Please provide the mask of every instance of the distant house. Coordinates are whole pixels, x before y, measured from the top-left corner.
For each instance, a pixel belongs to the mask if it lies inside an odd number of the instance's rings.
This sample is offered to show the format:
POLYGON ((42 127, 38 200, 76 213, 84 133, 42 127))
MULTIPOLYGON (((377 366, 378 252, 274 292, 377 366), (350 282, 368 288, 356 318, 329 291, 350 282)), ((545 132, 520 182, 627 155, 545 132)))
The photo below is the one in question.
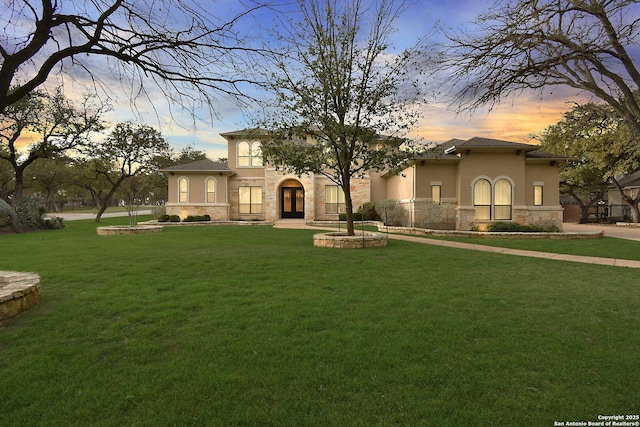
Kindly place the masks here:
MULTIPOLYGON (((614 184, 609 184, 608 188, 606 205, 607 211, 607 220, 612 221, 632 221, 631 207, 624 202, 621 197, 620 192, 614 184)), ((625 194, 633 199, 637 197, 640 190, 640 170, 618 179, 618 181, 625 194)))
MULTIPOLYGON (((483 229, 492 222, 511 221, 523 224, 553 224, 562 228, 562 209, 559 202, 559 164, 566 158, 539 152, 537 146, 483 138, 452 140, 409 161, 401 171, 375 172, 353 179, 351 191, 354 209, 368 201, 394 200, 407 211, 406 226, 457 230, 483 229)), ((213 220, 257 220, 274 221, 284 218, 296 218, 308 220, 335 220, 344 209, 344 196, 341 189, 326 177, 314 174, 299 176, 285 173, 263 163, 260 148, 260 138, 247 131, 222 133, 228 144, 228 163, 221 163, 205 160, 162 169, 169 177, 167 213, 181 216, 209 214, 213 220)))

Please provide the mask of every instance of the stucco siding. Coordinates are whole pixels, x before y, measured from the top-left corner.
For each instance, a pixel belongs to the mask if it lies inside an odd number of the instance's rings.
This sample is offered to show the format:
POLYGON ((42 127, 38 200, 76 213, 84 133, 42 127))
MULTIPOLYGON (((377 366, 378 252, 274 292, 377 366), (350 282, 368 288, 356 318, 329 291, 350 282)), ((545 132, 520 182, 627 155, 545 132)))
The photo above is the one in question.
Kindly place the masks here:
POLYGON ((392 175, 387 178, 387 199, 393 199, 397 200, 410 199, 414 197, 413 191, 415 175, 415 170, 414 165, 403 170, 400 174, 392 175))

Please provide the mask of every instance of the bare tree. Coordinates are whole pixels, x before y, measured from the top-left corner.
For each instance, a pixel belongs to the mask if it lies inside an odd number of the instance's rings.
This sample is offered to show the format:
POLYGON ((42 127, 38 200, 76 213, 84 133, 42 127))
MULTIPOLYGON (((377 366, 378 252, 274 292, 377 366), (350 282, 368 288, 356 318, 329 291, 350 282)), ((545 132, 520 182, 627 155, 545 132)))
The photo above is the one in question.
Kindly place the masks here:
POLYGON ((640 137, 640 106, 634 94, 640 87, 640 72, 637 67, 637 42, 640 35, 640 16, 637 2, 625 0, 523 0, 503 1, 499 0, 492 9, 477 18, 475 27, 468 32, 445 30, 452 45, 443 53, 442 63, 457 90, 457 103, 464 108, 472 109, 484 105, 492 106, 506 96, 525 90, 540 90, 558 86, 571 87, 605 101, 623 118, 636 138, 640 137))
POLYGON ((284 25, 290 31, 285 37, 291 52, 276 64, 272 88, 277 97, 276 119, 266 125, 272 130, 272 140, 263 142, 262 151, 265 158, 278 167, 300 175, 308 172, 324 175, 342 188, 344 195, 348 234, 354 235, 351 179, 371 171, 378 171, 396 166, 406 155, 399 148, 407 131, 416 123, 419 113, 415 107, 421 98, 421 90, 415 85, 417 81, 412 62, 419 56, 415 53, 423 46, 420 39, 413 48, 394 53, 390 47, 391 37, 395 29, 394 25, 405 5, 385 0, 379 1, 374 8, 359 0, 298 0, 302 21, 284 25), (304 142, 311 134, 315 143, 309 144, 304 142))
POLYGON ((83 69, 91 82, 108 86, 112 77, 131 82, 132 97, 145 90, 144 82, 151 78, 172 102, 187 105, 193 102, 212 101, 210 90, 234 96, 242 94, 242 84, 250 81, 246 76, 250 69, 246 64, 246 53, 251 51, 235 28, 236 22, 260 6, 247 6, 240 12, 226 19, 217 18, 208 10, 215 9, 211 3, 176 0, 102 0, 85 1, 75 0, 62 2, 54 0, 10 0, 4 2, 0 15, 0 113, 45 83, 52 74, 78 76, 83 69), (106 62, 95 62, 98 57, 107 58, 106 62), (108 76, 106 70, 112 71, 115 75, 108 76))

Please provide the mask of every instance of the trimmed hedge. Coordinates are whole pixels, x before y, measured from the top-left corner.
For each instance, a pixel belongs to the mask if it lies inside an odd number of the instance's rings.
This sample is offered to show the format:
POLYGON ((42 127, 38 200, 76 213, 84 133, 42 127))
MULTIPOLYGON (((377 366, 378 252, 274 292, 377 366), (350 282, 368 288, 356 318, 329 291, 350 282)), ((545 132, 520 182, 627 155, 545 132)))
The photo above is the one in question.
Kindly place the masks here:
POLYGON ((206 214, 204 215, 190 215, 186 217, 183 221, 184 222, 196 222, 209 221, 211 220, 210 215, 206 214))
POLYGON ((161 215, 158 219, 158 222, 180 222, 180 217, 177 215, 171 215, 163 214, 165 215, 161 215))
POLYGON ((548 232, 550 233, 559 232, 558 226, 552 225, 523 225, 518 223, 512 222, 498 222, 490 224, 487 228, 487 231, 492 232, 548 232))

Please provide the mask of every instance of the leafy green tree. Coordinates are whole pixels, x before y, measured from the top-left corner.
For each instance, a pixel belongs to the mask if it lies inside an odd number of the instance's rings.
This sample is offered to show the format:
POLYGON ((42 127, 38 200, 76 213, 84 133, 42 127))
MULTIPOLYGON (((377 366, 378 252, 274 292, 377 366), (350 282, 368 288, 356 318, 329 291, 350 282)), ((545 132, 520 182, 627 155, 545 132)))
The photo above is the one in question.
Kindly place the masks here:
POLYGON ((128 122, 118 124, 104 140, 95 144, 88 154, 88 159, 83 160, 87 173, 93 174, 96 182, 103 184, 99 190, 86 187, 96 197, 100 194, 100 200, 96 199, 96 205, 100 204, 96 218, 96 222, 100 221, 102 215, 112 200, 114 195, 125 180, 158 170, 157 158, 167 154, 170 148, 168 144, 157 130, 147 125, 138 125, 128 122))
POLYGON ((344 193, 348 235, 354 234, 351 180, 370 171, 378 171, 396 166, 406 155, 399 148, 406 140, 403 135, 417 122, 418 113, 414 106, 420 101, 422 93, 418 85, 413 61, 422 45, 420 40, 412 49, 393 53, 390 44, 395 22, 403 10, 403 6, 390 1, 381 1, 374 7, 359 0, 348 1, 330 0, 301 0, 295 3, 299 6, 302 21, 288 23, 286 39, 288 51, 277 57, 272 87, 277 103, 273 119, 266 121, 272 137, 262 144, 263 157, 278 168, 298 174, 311 173, 324 175, 341 187, 344 193), (315 142, 310 144, 305 140, 310 134, 315 142))
POLYGON ((638 207, 640 197, 632 198, 624 193, 618 182, 619 177, 636 171, 640 166, 640 148, 632 137, 625 120, 621 119, 613 108, 606 104, 589 104, 575 106, 572 110, 564 114, 563 119, 556 124, 551 126, 535 137, 539 140, 544 151, 571 156, 572 160, 564 165, 561 170, 561 191, 570 195, 580 204, 582 220, 586 220, 588 208, 603 197, 608 181, 617 185, 623 201, 630 206, 634 222, 638 222, 640 218, 638 207))
POLYGON ((23 193, 25 170, 36 160, 68 153, 72 150, 77 150, 88 144, 90 134, 102 130, 101 118, 107 106, 96 102, 94 97, 86 97, 79 103, 70 101, 58 90, 52 95, 39 91, 30 93, 17 102, 5 108, 4 112, 0 114, 0 162, 8 162, 13 170, 14 178, 14 190, 12 201, 14 206, 20 203, 23 193))
POLYGON ((637 42, 640 37, 637 1, 619 0, 498 0, 491 9, 477 18, 474 27, 467 31, 457 29, 445 30, 450 42, 440 59, 447 79, 457 90, 457 101, 462 107, 471 109, 484 105, 493 105, 508 95, 517 94, 524 90, 552 90, 557 87, 573 88, 590 96, 595 96, 609 105, 617 115, 625 120, 637 143, 640 139, 640 105, 634 93, 640 89, 640 72, 637 66, 637 42))
POLYGON ((31 165, 28 171, 33 180, 34 189, 45 196, 46 206, 49 211, 59 212, 63 206, 72 184, 72 176, 73 174, 71 169, 72 159, 66 156, 56 156, 51 158, 39 159, 31 165))

